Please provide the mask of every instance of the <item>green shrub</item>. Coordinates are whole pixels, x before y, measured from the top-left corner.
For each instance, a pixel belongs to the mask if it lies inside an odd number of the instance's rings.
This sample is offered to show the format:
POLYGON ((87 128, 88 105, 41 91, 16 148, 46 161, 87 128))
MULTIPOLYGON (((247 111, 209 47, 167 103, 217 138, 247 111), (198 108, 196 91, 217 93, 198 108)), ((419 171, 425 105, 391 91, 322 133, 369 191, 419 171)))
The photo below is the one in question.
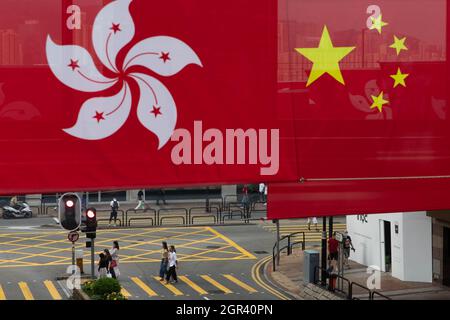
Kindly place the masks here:
POLYGON ((95 281, 90 281, 86 282, 81 286, 83 291, 90 297, 94 295, 93 288, 93 284, 94 286, 95 281))
POLYGON ((121 291, 121 287, 117 279, 110 278, 104 277, 106 278, 101 278, 95 281, 92 287, 93 294, 105 297, 109 294, 114 293, 120 293, 121 291))
POLYGON ((127 300, 127 299, 122 293, 118 293, 114 292, 115 293, 112 293, 106 296, 106 300, 127 300))

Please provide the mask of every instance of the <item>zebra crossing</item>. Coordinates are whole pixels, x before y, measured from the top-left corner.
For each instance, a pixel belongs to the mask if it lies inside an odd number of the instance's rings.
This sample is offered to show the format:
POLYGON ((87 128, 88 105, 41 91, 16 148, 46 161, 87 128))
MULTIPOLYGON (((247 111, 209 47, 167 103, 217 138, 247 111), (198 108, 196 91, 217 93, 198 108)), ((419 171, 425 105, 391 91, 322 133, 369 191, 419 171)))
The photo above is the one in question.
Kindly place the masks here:
MULTIPOLYGON (((156 276, 147 277, 139 276, 130 276, 121 278, 122 294, 130 300, 157 299, 189 299, 189 300, 206 298, 211 299, 219 299, 224 298, 229 299, 239 299, 239 295, 258 294, 263 294, 264 292, 259 291, 259 287, 253 281, 249 275, 241 274, 199 274, 197 275, 180 275, 176 284, 167 284, 156 276)), ((0 283, 0 300, 63 300, 69 298, 61 286, 55 281, 45 280, 43 281, 20 281, 16 283, 0 283)))
MULTIPOLYGON (((314 225, 310 225, 310 231, 306 222, 297 222, 295 223, 288 223, 280 225, 280 235, 281 237, 289 235, 295 233, 299 232, 300 233, 293 237, 297 240, 301 240, 303 236, 300 232, 305 232, 305 242, 320 242, 322 235, 322 225, 318 223, 317 230, 314 225)), ((344 232, 346 229, 346 223, 334 223, 333 226, 333 231, 340 232, 344 232)), ((265 230, 276 234, 276 225, 272 223, 267 223, 261 226, 265 230)), ((329 225, 327 225, 327 234, 329 230, 329 225)))

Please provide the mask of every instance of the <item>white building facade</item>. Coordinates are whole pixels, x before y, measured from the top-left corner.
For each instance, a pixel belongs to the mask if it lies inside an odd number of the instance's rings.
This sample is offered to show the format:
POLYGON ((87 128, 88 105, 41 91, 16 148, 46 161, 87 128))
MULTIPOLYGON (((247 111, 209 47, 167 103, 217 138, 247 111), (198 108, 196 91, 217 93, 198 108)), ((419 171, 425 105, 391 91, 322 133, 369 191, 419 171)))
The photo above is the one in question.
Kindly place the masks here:
POLYGON ((356 251, 351 253, 351 260, 367 266, 373 266, 384 272, 391 272, 393 277, 403 281, 425 282, 431 283, 433 279, 432 246, 432 220, 425 211, 422 212, 416 212, 385 214, 357 215, 347 217, 347 227, 356 251))

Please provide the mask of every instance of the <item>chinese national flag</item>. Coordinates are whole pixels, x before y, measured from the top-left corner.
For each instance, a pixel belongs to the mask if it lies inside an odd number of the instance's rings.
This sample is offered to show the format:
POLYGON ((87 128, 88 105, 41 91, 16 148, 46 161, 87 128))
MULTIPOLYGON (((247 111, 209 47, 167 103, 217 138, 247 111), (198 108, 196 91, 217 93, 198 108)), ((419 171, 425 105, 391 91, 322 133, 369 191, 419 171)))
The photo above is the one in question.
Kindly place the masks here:
MULTIPOLYGON (((276 100, 276 2, 269 0, 224 1, 196 0, 149 1, 145 0, 64 0, 2 0, 0 14, 0 102, 1 194, 30 193, 205 184, 240 183, 295 179, 295 163, 276 163, 267 176, 260 171, 269 165, 264 150, 270 157, 272 129, 279 130, 279 158, 291 158, 283 154, 292 151, 283 137, 294 134, 279 127, 276 100), (226 129, 256 132, 256 150, 245 146, 246 162, 236 156, 227 159, 226 129), (205 155, 211 142, 216 142, 214 152, 209 149, 209 159, 205 155), (178 146, 183 140, 185 149, 178 146), (249 152, 257 157, 251 159, 249 152)), ((235 144, 231 151, 244 147, 235 144)))
POLYGON ((446 209, 450 206, 449 196, 443 195, 450 190, 450 122, 448 110, 449 75, 448 56, 448 9, 446 0, 425 1, 381 0, 374 5, 373 1, 355 0, 334 1, 282 0, 279 8, 279 101, 282 108, 291 110, 294 121, 296 148, 298 163, 298 183, 271 185, 269 189, 269 217, 278 218, 341 214, 446 209))

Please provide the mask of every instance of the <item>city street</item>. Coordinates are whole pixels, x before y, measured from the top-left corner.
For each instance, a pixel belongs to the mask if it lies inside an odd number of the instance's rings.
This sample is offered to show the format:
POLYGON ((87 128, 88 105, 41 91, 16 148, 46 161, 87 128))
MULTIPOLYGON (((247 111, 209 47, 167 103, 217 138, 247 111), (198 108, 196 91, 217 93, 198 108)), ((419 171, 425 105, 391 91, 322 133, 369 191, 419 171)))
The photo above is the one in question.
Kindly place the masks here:
MULTIPOLYGON (((261 262, 272 255, 272 248, 275 241, 274 225, 271 221, 265 222, 256 221, 247 225, 206 226, 181 227, 127 228, 102 229, 98 231, 95 244, 96 260, 99 252, 112 246, 112 241, 117 240, 121 246, 120 255, 120 282, 123 287, 123 294, 130 299, 195 299, 218 300, 222 299, 255 300, 289 299, 288 295, 264 282, 261 272, 261 262), (176 246, 179 263, 179 284, 165 285, 159 281, 158 273, 161 251, 161 244, 164 240, 176 246)), ((56 279, 65 274, 67 268, 71 263, 71 244, 67 239, 67 233, 58 228, 52 218, 35 218, 27 220, 17 220, 17 225, 9 221, 0 220, 0 295, 0 299, 14 300, 33 299, 68 299, 70 295, 66 287, 66 281, 56 279)), ((82 233, 76 245, 76 250, 83 250, 84 272, 90 274, 90 249, 85 248, 85 237, 82 233)), ((314 231, 307 234, 308 248, 316 247, 320 240, 320 234, 314 231)), ((281 226, 282 233, 305 230, 306 226, 300 223, 281 226)))

